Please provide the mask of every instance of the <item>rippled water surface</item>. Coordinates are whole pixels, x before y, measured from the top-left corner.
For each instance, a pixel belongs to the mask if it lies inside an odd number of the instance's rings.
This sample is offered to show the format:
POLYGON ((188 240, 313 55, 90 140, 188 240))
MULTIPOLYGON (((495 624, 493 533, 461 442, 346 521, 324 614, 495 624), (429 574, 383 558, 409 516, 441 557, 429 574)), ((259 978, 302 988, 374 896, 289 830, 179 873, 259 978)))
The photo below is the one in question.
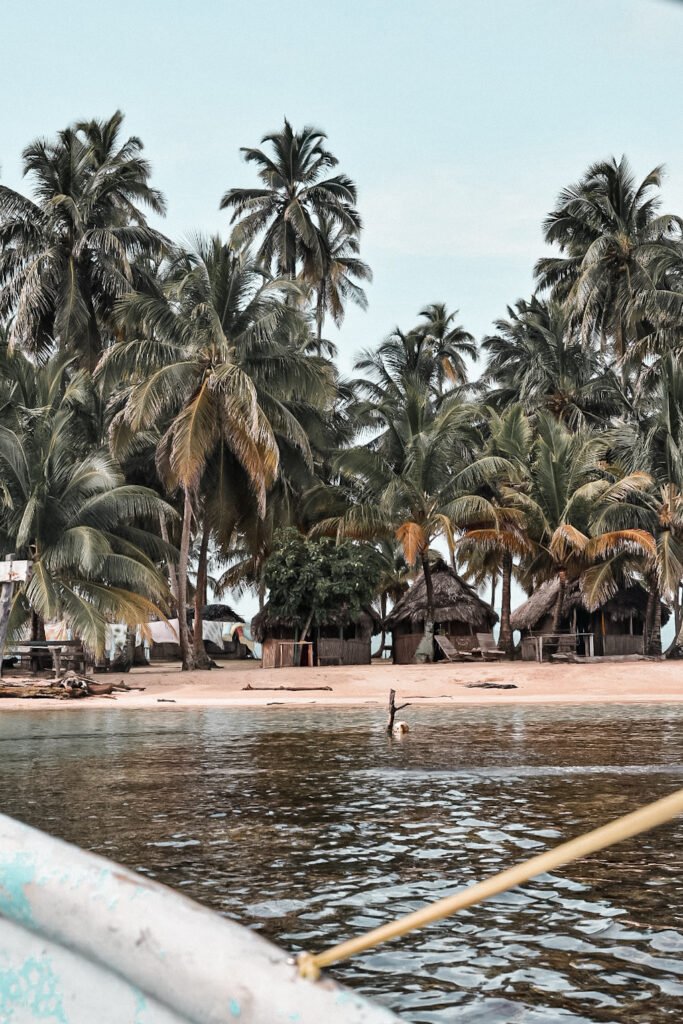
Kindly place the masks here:
MULTIPOLYGON (((401 742, 387 739, 379 710, 292 709, 274 706, 260 710, 19 712, 0 716, 1 810, 161 880, 263 932, 290 950, 321 948, 365 930, 683 785, 683 710, 669 707, 436 709, 413 705, 407 713, 413 731, 401 742)), ((677 823, 517 890, 441 924, 370 953, 334 971, 338 977, 393 1008, 407 1021, 475 1024, 656 1023, 681 1020, 683 988, 683 823, 677 823)))

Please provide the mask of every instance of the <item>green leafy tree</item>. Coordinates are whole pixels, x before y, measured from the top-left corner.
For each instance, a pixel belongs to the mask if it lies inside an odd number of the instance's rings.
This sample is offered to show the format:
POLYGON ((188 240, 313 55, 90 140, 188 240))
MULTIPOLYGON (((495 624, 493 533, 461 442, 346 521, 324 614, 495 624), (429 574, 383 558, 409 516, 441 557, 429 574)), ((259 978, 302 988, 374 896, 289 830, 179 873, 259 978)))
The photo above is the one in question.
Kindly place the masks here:
POLYGON ((294 622, 302 629, 301 639, 305 639, 311 625, 340 624, 354 620, 372 600, 380 578, 380 567, 377 554, 371 546, 345 541, 336 542, 329 538, 310 539, 291 529, 278 535, 275 549, 266 562, 264 579, 269 591, 269 613, 275 617, 282 617, 294 622))

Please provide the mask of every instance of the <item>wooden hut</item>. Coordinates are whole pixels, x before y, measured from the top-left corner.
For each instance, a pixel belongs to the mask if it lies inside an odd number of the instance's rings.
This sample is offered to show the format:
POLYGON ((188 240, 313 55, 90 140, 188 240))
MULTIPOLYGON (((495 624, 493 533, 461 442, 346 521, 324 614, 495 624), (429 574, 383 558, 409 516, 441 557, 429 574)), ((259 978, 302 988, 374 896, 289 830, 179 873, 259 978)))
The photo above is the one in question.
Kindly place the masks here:
MULTIPOLYGON (((604 656, 643 653, 643 637, 648 598, 647 590, 639 584, 623 588, 596 610, 589 610, 586 606, 578 580, 567 584, 560 621, 560 631, 593 634, 595 656, 604 656)), ((531 637, 550 633, 559 592, 559 580, 555 579, 541 584, 528 599, 511 616, 511 627, 521 633, 522 659, 533 660, 536 656, 536 646, 531 637)), ((662 604, 662 624, 666 624, 670 613, 666 605, 662 604)), ((583 641, 578 641, 578 653, 587 653, 583 641)))
MULTIPOLYGON (((434 624, 439 633, 456 642, 464 638, 469 638, 464 646, 478 647, 477 633, 490 633, 499 616, 480 598, 475 589, 467 583, 441 559, 432 568, 432 579, 434 603, 434 624)), ((400 664, 412 663, 418 646, 423 636, 427 609, 427 596, 425 580, 422 574, 397 603, 386 620, 385 625, 392 633, 393 663, 400 664)))
MULTIPOLYGON (((348 665, 371 664, 371 637, 380 630, 380 619, 375 610, 369 607, 363 609, 356 618, 351 619, 343 608, 333 620, 324 625, 310 628, 307 639, 311 646, 310 663, 321 665, 348 665)), ((302 630, 300 623, 273 615, 267 605, 252 619, 251 628, 253 638, 262 644, 262 668, 288 667, 309 663, 309 652, 298 643, 302 630)))

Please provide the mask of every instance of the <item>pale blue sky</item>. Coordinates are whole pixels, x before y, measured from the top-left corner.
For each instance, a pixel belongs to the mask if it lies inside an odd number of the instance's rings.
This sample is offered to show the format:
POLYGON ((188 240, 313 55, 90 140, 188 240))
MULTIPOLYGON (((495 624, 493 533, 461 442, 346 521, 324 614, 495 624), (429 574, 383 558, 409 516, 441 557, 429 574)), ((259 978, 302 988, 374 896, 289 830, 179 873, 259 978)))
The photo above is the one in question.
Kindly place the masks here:
POLYGON ((154 169, 154 183, 166 193, 170 208, 163 229, 179 239, 194 229, 227 232, 227 216, 218 211, 219 197, 228 186, 254 184, 253 171, 240 160, 239 146, 254 145, 286 115, 297 127, 308 121, 324 128, 344 170, 357 180, 364 221, 363 255, 375 272, 368 313, 351 312, 339 337, 345 368, 356 350, 379 341, 395 323, 410 327, 420 306, 440 299, 460 308, 462 322, 479 337, 510 302, 532 290, 531 265, 542 250, 540 222, 561 187, 575 179, 591 161, 625 151, 641 177, 656 163, 666 162, 665 206, 683 213, 683 135, 678 114, 682 92, 683 5, 670 0, 302 0, 194 0, 99 0, 2 0, 3 54, 0 69, 0 181, 22 189, 20 150, 37 135, 49 135, 75 118, 108 116, 118 106, 127 114, 126 129, 142 137, 154 169))

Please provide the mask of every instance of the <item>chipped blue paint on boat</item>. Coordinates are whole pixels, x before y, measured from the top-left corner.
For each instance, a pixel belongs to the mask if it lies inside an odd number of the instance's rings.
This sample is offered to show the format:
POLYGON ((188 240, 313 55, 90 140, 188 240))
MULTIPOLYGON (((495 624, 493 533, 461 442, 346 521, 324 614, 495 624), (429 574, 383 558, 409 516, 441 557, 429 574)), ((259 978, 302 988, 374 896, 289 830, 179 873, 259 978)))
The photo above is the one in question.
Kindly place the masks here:
POLYGON ((26 925, 30 926, 32 919, 30 904, 26 897, 25 891, 27 886, 33 881, 35 868, 33 862, 26 852, 18 851, 12 859, 8 858, 3 864, 3 870, 0 879, 0 915, 7 917, 26 925))
POLYGON ((121 867, 0 815, 0 1021, 4 1024, 221 1024, 237 1021, 246 1024, 397 1024, 395 1015, 326 979, 313 983, 301 979, 286 954, 255 933, 217 915, 180 895, 121 867))

